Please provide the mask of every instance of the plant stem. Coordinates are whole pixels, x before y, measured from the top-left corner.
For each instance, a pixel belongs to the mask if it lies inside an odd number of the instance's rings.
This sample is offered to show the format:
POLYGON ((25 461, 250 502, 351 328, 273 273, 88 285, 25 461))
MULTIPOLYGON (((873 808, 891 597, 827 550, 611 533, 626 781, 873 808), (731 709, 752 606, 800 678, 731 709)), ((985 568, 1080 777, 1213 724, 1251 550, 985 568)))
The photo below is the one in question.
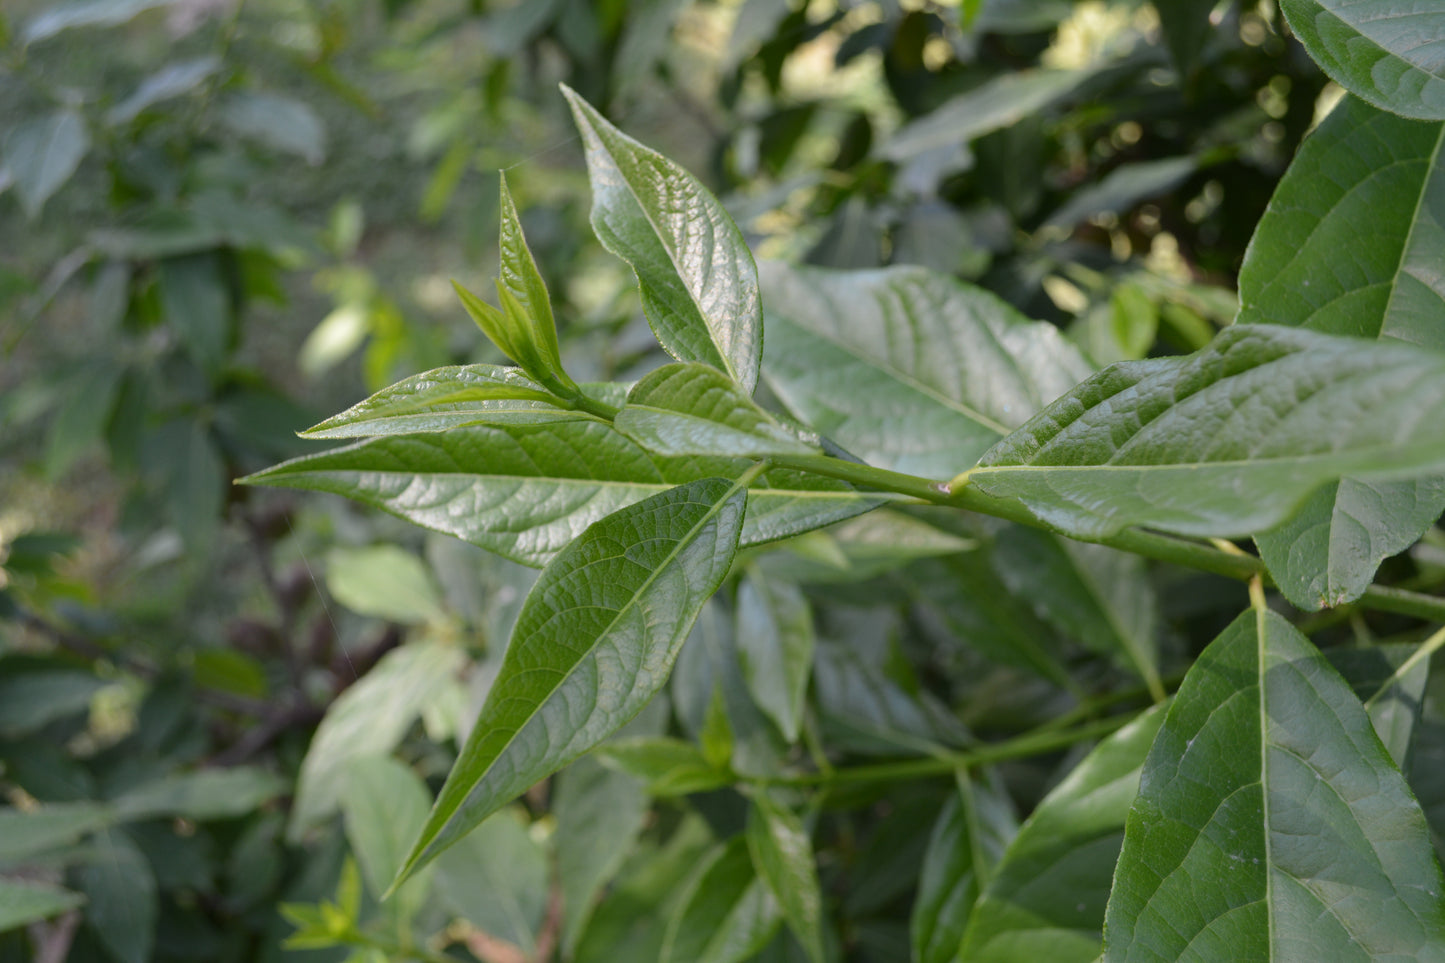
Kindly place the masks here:
POLYGON ((1001 742, 965 751, 886 763, 840 768, 825 772, 767 778, 756 781, 766 784, 802 787, 864 782, 881 782, 949 774, 993 763, 1044 754, 1111 734, 1133 719, 1133 715, 1122 715, 1060 731, 1035 731, 1001 742))

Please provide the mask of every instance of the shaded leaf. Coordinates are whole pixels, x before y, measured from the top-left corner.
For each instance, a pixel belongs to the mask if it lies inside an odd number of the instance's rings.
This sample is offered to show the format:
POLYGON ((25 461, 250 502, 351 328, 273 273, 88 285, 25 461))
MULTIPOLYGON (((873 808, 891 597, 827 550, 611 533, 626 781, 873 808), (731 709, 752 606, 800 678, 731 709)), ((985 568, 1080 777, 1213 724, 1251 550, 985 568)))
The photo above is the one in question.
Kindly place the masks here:
POLYGON ((285 95, 255 91, 241 91, 228 96, 221 106, 220 117, 223 124, 239 135, 276 150, 298 156, 313 166, 322 163, 326 153, 326 132, 322 120, 308 104, 285 95))
MULTIPOLYGON (((648 794, 655 796, 672 796, 708 791, 732 784, 736 778, 726 764, 731 755, 731 739, 727 747, 729 756, 721 759, 711 758, 695 743, 677 738, 655 736, 613 739, 599 750, 599 757, 604 764, 643 781, 648 794)), ((722 707, 720 690, 714 690, 714 700, 709 704, 710 708, 722 707)))
POLYGON ((1402 771, 1407 771, 1415 728, 1421 718, 1430 671, 1431 644, 1378 644, 1363 648, 1333 648, 1325 656, 1363 703, 1377 735, 1395 763, 1402 771))
POLYGON ((82 117, 74 110, 63 110, 47 116, 19 123, 9 130, 4 139, 4 168, 11 180, 28 218, 34 219, 39 214, 45 203, 73 174, 89 149, 90 138, 82 117))
POLYGON ((185 818, 197 821, 208 821, 247 816, 267 802, 287 792, 291 784, 279 776, 251 767, 235 767, 226 769, 206 769, 182 773, 173 773, 135 788, 116 798, 113 804, 120 818, 127 820, 143 820, 160 816, 185 818))
POLYGON ((744 838, 740 836, 717 847, 703 859, 692 876, 684 885, 684 894, 668 924, 659 961, 663 963, 740 963, 750 959, 769 942, 782 923, 779 905, 755 870, 744 838))
POLYGON ((1306 638, 1276 614, 1258 608, 1242 614, 1205 650, 1186 676, 1146 762, 1140 790, 1128 822, 1107 916, 1107 961, 1134 959, 1140 951, 1161 959, 1369 960, 1438 958, 1445 943, 1445 886, 1422 813, 1353 693, 1306 638))
POLYGON ((101 943, 119 963, 148 963, 155 942, 158 908, 156 879, 142 852, 126 834, 113 830, 97 837, 87 863, 77 873, 78 888, 85 894, 87 903, 85 922, 97 935, 101 943))
POLYGON ((954 489, 967 485, 988 496, 1017 503, 1047 525, 1077 537, 1102 538, 1133 524, 1189 535, 1240 535, 1266 530, 1287 518, 1313 489, 1344 475, 1396 478, 1445 469, 1445 422, 1422 414, 1445 406, 1445 353, 1264 325, 1238 325, 1222 332, 1208 348, 1186 358, 1120 363, 1086 381, 988 452, 976 467, 955 480, 954 489))
POLYGON ((1070 229, 1092 216, 1101 213, 1124 214, 1140 202, 1172 191, 1189 178, 1199 166, 1195 157, 1185 156, 1122 164, 1108 173, 1102 180, 1079 189, 1044 221, 1043 228, 1070 229))
POLYGON ((523 605, 501 668, 478 720, 399 879, 405 878, 529 786, 587 751, 638 713, 663 684, 698 613, 728 572, 741 530, 746 482, 714 478, 688 483, 619 510, 589 527, 544 570, 523 605))
POLYGON ((795 743, 799 737, 806 694, 811 673, 815 637, 812 616, 807 600, 795 585, 768 578, 752 570, 739 585, 736 612, 738 653, 744 678, 756 703, 778 727, 789 743, 795 743))
MULTIPOLYGON (((430 805, 430 797, 425 785, 411 768, 385 755, 358 756, 348 761, 343 776, 345 785, 340 801, 345 818, 347 839, 360 865, 369 890, 378 897, 385 892, 402 863, 411 841, 424 825, 430 805)), ((432 871, 426 870, 416 874, 382 906, 401 932, 405 932, 428 898, 432 871)))
POLYGON ((660 343, 675 359, 705 363, 725 372, 751 394, 756 384, 763 336, 756 267, 740 231, 716 199, 692 175, 668 159, 625 136, 571 90, 563 87, 587 147, 587 162, 593 191, 592 226, 603 246, 629 263, 636 272, 646 315, 660 343))
POLYGON ((645 823, 648 806, 641 780, 603 766, 595 757, 585 757, 570 765, 558 778, 552 807, 557 823, 554 838, 558 878, 563 900, 563 943, 565 950, 573 950, 600 891, 618 871, 645 823))
POLYGON ((221 66, 220 60, 213 56, 205 56, 172 63, 152 74, 140 83, 132 94, 109 111, 105 117, 110 124, 126 124, 150 107, 169 99, 188 93, 216 72, 221 66))
POLYGON ((113 825, 119 818, 115 810, 108 805, 86 802, 47 804, 31 812, 8 808, 0 810, 0 864, 15 863, 49 850, 73 844, 86 835, 113 825))
POLYGON ((41 667, 17 667, 0 658, 0 732, 10 737, 36 731, 56 720, 88 712, 94 695, 108 685, 106 681, 82 670, 41 667))
POLYGON ((435 865, 436 895, 465 920, 490 935, 506 941, 522 949, 529 956, 535 952, 536 936, 543 922, 548 900, 548 868, 545 850, 530 835, 523 816, 512 806, 494 814, 437 859, 435 865))
POLYGON ((23 926, 32 922, 61 914, 84 904, 84 895, 40 882, 20 881, 0 877, 0 933, 23 926))
POLYGON ((823 963, 822 896, 809 835, 798 817, 763 794, 757 794, 752 800, 745 835, 748 851, 758 875, 776 899, 788 928, 802 945, 812 963, 823 963))
POLYGON ((1170 0, 1156 6, 1165 45, 1176 70, 1186 82, 1199 66, 1200 55, 1218 28, 1211 21, 1211 14, 1218 5, 1218 0, 1170 0))

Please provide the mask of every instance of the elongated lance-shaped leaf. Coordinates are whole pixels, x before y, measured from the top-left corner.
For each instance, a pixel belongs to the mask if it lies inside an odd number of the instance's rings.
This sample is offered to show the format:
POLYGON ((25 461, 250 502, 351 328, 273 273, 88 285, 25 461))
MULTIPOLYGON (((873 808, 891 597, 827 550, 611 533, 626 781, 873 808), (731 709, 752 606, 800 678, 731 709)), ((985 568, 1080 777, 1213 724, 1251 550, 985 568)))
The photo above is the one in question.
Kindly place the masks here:
POLYGON ((806 952, 811 963, 823 963, 822 896, 811 842, 807 831, 798 817, 763 794, 754 797, 749 812, 745 836, 754 867, 781 908, 783 919, 806 952))
MULTIPOLYGON (((1439 213, 1445 208, 1445 124, 1409 121, 1347 96, 1306 141, 1281 182, 1251 241, 1240 275, 1241 322, 1269 322, 1445 349, 1445 282, 1437 266, 1445 255, 1445 226, 1439 213)), ((1307 610, 1351 601, 1365 590, 1381 560, 1412 545, 1445 509, 1445 476, 1375 483, 1346 477, 1317 491, 1293 519, 1255 539, 1276 583, 1293 604, 1307 610)))
POLYGON ((1085 539, 1105 537, 1134 524, 1190 535, 1248 535, 1273 527, 1290 515, 1313 489, 1346 475, 1388 479, 1422 475, 1445 469, 1445 420, 1436 416, 1445 406, 1445 353, 1268 325, 1238 325, 1220 334, 1210 346, 1186 358, 1120 363, 1087 380, 989 451, 976 467, 953 481, 954 490, 970 484, 985 494, 1017 503, 1047 525, 1085 539))
MULTIPOLYGON (((624 506, 683 483, 714 476, 738 476, 749 464, 739 459, 657 456, 603 422, 590 419, 464 427, 424 434, 379 437, 344 448, 291 460, 246 478, 246 482, 332 492, 377 507, 428 528, 451 534, 524 564, 542 566, 591 523, 624 506)), ((887 497, 858 492, 846 483, 776 468, 763 474, 749 493, 743 543, 756 544, 782 538, 859 514, 879 505, 887 497)))
POLYGON ((1304 636, 1261 604, 1234 621, 1205 651, 1187 674, 1146 762, 1138 796, 1130 815, 1106 919, 1106 963, 1141 960, 1445 960, 1445 886, 1423 814, 1354 693, 1304 636))
POLYGON ((1280 5, 1293 31, 1316 62, 1341 86, 1376 106, 1410 118, 1445 119, 1445 60, 1439 52, 1445 39, 1445 10, 1434 4, 1391 0, 1281 0, 1280 5))
POLYGON ((621 133, 565 84, 562 88, 587 147, 587 162, 593 194, 591 224, 603 246, 629 263, 637 276, 645 314, 662 347, 678 360, 701 362, 725 371, 750 394, 755 389, 762 350, 763 329, 756 265, 739 229, 714 196, 696 178, 675 163, 621 133))
POLYGON ((812 669, 815 634, 812 615, 806 598, 797 586, 785 581, 772 579, 757 570, 750 570, 738 588, 737 609, 737 646, 742 673, 755 702, 776 725, 790 743, 796 743, 800 734, 805 698, 812 669))
POLYGON ((397 878, 400 882, 529 786, 586 752, 636 715, 665 683, 678 652, 700 610, 725 577, 737 548, 750 472, 736 482, 713 477, 688 483, 619 510, 590 526, 544 570, 523 604, 501 667, 476 724, 444 786, 424 829, 397 878))
POLYGON ((614 422, 617 428, 651 451, 666 455, 762 456, 819 454, 821 447, 805 443, 752 401, 747 392, 717 369, 697 363, 676 363, 655 370, 636 384, 614 422))
POLYGON ((660 963, 741 963, 754 957, 779 929, 782 919, 777 902, 755 871, 744 837, 739 836, 709 853, 686 884, 685 893, 667 927, 660 956, 660 963))
POLYGON ((957 959, 971 963, 1016 963, 1023 960, 1041 960, 1050 963, 1092 963, 1098 957, 1114 865, 1122 845, 1125 822, 1138 789, 1144 760, 1165 717, 1162 708, 1156 707, 1099 743, 1037 807, 1004 853, 973 910, 957 959))
POLYGON ((501 221, 499 247, 500 253, 500 267, 499 288, 510 296, 511 302, 525 322, 533 344, 543 360, 564 385, 571 386, 571 379, 566 376, 561 363, 555 322, 547 288, 524 237, 519 217, 503 172, 500 176, 500 195, 501 221))
POLYGON ((1031 322, 992 294, 918 267, 852 273, 789 267, 769 261, 761 269, 767 296, 768 382, 793 415, 871 464, 930 477, 947 477, 976 460, 987 448, 1093 371, 1080 353, 1051 325, 1031 322))

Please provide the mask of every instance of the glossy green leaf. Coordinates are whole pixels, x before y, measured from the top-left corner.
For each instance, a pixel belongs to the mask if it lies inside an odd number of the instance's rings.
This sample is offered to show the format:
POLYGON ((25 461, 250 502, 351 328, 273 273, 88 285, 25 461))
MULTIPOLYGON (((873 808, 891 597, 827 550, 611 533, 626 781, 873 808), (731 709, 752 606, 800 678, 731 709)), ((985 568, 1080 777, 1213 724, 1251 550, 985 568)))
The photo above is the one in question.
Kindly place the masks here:
POLYGON ((0 933, 60 914, 84 904, 85 899, 83 895, 55 886, 39 882, 21 881, 0 877, 0 933))
POLYGON ((619 869, 644 826, 649 808, 641 780, 605 767, 596 757, 580 758, 559 775, 552 801, 557 826, 553 839, 557 862, 557 875, 563 901, 562 935, 564 948, 569 955, 593 909, 594 900, 619 869))
POLYGON ((1188 535, 1241 535, 1266 530, 1287 518, 1315 488, 1346 475, 1397 479, 1445 469, 1445 420, 1424 416, 1445 406, 1445 353, 1266 325, 1237 325, 1220 334, 1209 347, 1189 357, 1117 364, 1080 385, 988 452, 977 467, 954 481, 955 490, 967 483, 985 495, 1016 503, 1049 526, 1078 537, 1101 538, 1137 524, 1188 535))
POLYGON ((90 137, 81 115, 77 111, 66 109, 47 116, 15 124, 5 135, 3 145, 3 172, 8 173, 28 218, 34 219, 39 214, 45 203, 74 173, 90 147, 90 137))
POLYGON ((249 815, 266 803, 288 792, 291 784, 281 777, 257 768, 239 766, 225 769, 210 769, 173 773, 130 790, 112 801, 117 813, 124 820, 141 820, 159 817, 176 817, 199 821, 221 820, 249 815))
POLYGON ((949 797, 930 834, 910 922, 912 963, 952 963, 955 959, 976 901, 1018 828, 1011 802, 1003 789, 987 779, 975 779, 962 772, 958 775, 959 792, 949 797))
POLYGON ((18 862, 51 849, 73 844, 86 835, 113 825, 119 819, 116 811, 108 805, 86 802, 48 804, 29 812, 10 808, 0 809, 0 865, 18 862))
MULTIPOLYGON (((377 507, 425 527, 451 534, 524 564, 541 566, 597 519, 672 486, 708 477, 737 476, 748 466, 743 460, 653 455, 604 422, 588 419, 537 424, 474 426, 421 435, 382 437, 330 452, 294 459, 247 478, 248 482, 334 492, 377 507)), ((749 492, 743 544, 755 544, 782 538, 861 513, 881 503, 880 496, 860 493, 845 483, 785 470, 771 470, 759 478, 749 492)))
POLYGON ((346 689, 329 707, 302 762, 287 835, 294 841, 337 810, 345 786, 345 769, 353 758, 389 753, 418 718, 423 706, 461 669, 466 657, 458 647, 435 642, 414 642, 387 653, 365 676, 346 689))
POLYGON ((438 620, 446 616, 440 590, 430 572, 416 556, 393 544, 361 547, 340 547, 331 549, 326 555, 326 585, 333 597, 344 606, 362 615, 403 623, 419 623, 438 620))
POLYGON ((744 678, 756 703, 779 728, 789 743, 795 743, 799 737, 815 642, 812 615, 807 600, 795 585, 772 579, 752 570, 739 585, 736 614, 738 651, 744 678))
POLYGON ((560 379, 565 386, 572 387, 571 380, 565 375, 560 358, 556 327, 548 291, 523 234, 520 220, 504 174, 500 176, 501 209, 499 289, 505 293, 503 308, 515 316, 513 320, 524 325, 528 343, 538 362, 537 377, 548 375, 560 379))
MULTIPOLYGON (((535 953, 536 940, 548 906, 548 866, 546 850, 530 835, 524 818, 516 807, 508 807, 494 814, 437 859, 434 865, 437 898, 474 926, 517 947, 530 956, 535 953)), ((565 888, 566 875, 559 878, 565 888)))
POLYGON ((798 817, 763 794, 754 796, 749 812, 745 836, 748 850, 757 873, 777 901, 789 929, 802 945, 812 963, 823 963, 822 895, 809 834, 798 817))
MULTIPOLYGON (((340 801, 348 842, 359 863, 368 888, 375 898, 385 892, 407 853, 410 843, 425 823, 431 802, 426 786, 411 768, 385 755, 367 755, 349 759, 343 774, 344 786, 340 801)), ((428 868, 412 876, 382 907, 400 932, 404 932, 428 899, 432 870, 428 868)))
POLYGON ((504 661, 480 715, 399 878, 405 878, 529 786, 586 752, 637 714, 663 684, 697 615, 728 572, 741 530, 746 482, 714 478, 688 483, 622 509, 591 525, 543 571, 520 612, 504 661))
MULTIPOLYGON (((1276 323, 1445 349, 1445 288, 1436 266, 1445 252, 1445 226, 1438 215, 1445 200, 1445 158, 1440 154, 1445 125, 1409 121, 1347 96, 1306 141, 1278 187, 1249 247, 1240 275, 1241 321, 1276 323)), ((1308 610, 1350 602, 1364 592, 1381 560, 1412 545, 1445 509, 1445 476, 1406 481, 1369 482, 1347 477, 1316 492, 1295 517, 1256 541, 1277 585, 1295 605, 1308 610)))
POLYGON ((687 882, 677 911, 668 922, 659 963, 740 963, 750 959, 769 942, 781 925, 782 918, 777 901, 754 869, 747 844, 742 837, 736 837, 726 844, 721 844, 708 854, 687 882))
POLYGON ((633 386, 625 405, 615 418, 616 428, 652 452, 664 455, 762 456, 818 454, 820 449, 799 439, 753 402, 748 393, 716 368, 694 363, 676 363, 655 370, 633 386))
POLYGON ((1445 119, 1445 64, 1436 52, 1445 34, 1445 12, 1432 4, 1411 3, 1406 0, 1281 0, 1280 6, 1294 32, 1313 58, 1335 82, 1376 106, 1411 118, 1445 119))
POLYGON ((918 267, 844 273, 766 263, 761 271, 767 295, 768 383, 795 416, 872 465, 933 477, 947 477, 974 462, 989 446, 1090 373, 1091 367, 1052 325, 1030 322, 996 296, 918 267))
MULTIPOLYGON (((310 438, 343 438, 439 431, 476 424, 519 423, 590 418, 586 414, 557 406, 556 398, 518 369, 485 364, 439 368, 407 378, 301 433, 310 438)), ((591 384, 580 386, 589 397, 617 407, 624 403, 628 387, 615 384, 591 384)))
POLYGON ((629 263, 637 275, 645 313, 660 343, 675 359, 705 363, 725 372, 750 394, 755 388, 762 349, 762 318, 755 264, 740 231, 718 201, 695 177, 673 162, 624 135, 570 89, 562 87, 587 147, 587 161, 593 194, 592 227, 603 246, 629 263))
POLYGON ((1303 635, 1277 614, 1256 608, 1240 616, 1207 648, 1187 674, 1145 765, 1140 791, 1129 818, 1107 917, 1107 960, 1324 960, 1441 959, 1445 945, 1445 881, 1433 854, 1425 818, 1351 690, 1303 635))
POLYGON ((77 886, 86 898, 85 921, 112 957, 120 963, 148 963, 156 938, 156 925, 159 911, 156 878, 144 855, 132 839, 122 831, 112 830, 96 837, 86 864, 77 871, 77 886))
POLYGON ((1041 802, 1008 847, 973 911, 957 958, 972 963, 1016 963, 1021 960, 1046 960, 1050 963, 1092 963, 1099 955, 1107 901, 1131 803, 1139 789, 1141 768, 1165 716, 1161 708, 1146 713, 1100 743, 1041 802))
POLYGON ((1020 526, 1011 526, 997 535, 993 556, 998 575, 1018 599, 1031 603, 1038 617, 1093 651, 1113 658, 1130 668, 1162 697, 1163 689, 1157 671, 1158 601, 1143 558, 1100 546, 1079 542, 1020 526))

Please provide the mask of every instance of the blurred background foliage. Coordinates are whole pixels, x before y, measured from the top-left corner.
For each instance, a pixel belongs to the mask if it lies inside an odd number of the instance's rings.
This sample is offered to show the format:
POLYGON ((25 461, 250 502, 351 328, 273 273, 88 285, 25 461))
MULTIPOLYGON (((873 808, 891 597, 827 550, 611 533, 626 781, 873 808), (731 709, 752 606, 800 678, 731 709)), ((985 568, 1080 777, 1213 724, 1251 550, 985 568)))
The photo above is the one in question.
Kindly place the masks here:
MULTIPOLYGON (((0 25, 0 681, 0 960, 482 959, 650 960, 663 937, 657 906, 737 807, 724 790, 651 803, 643 778, 586 760, 494 821, 384 907, 375 898, 478 706, 531 571, 329 498, 232 487, 230 480, 300 451, 294 432, 407 374, 445 364, 501 360, 464 320, 448 280, 479 289, 496 270, 497 171, 504 168, 556 304, 567 367, 578 380, 631 379, 661 362, 625 267, 590 239, 586 171, 556 83, 566 81, 628 132, 694 170, 724 199, 759 255, 845 268, 920 263, 980 284, 1067 331, 1096 363, 1194 350, 1235 313, 1234 276, 1255 223, 1300 139, 1338 96, 1291 38, 1271 0, 950 0, 6 0, 0 25)), ((1117 668, 1069 648, 1057 613, 1030 608, 1026 567, 1006 586, 962 551, 998 533, 942 521, 902 539, 897 527, 810 536, 753 560, 753 588, 710 608, 665 700, 634 723, 634 736, 678 732, 735 764, 795 751, 748 696, 728 627, 732 618, 802 620, 820 639, 812 709, 832 752, 886 755, 912 738, 952 743, 964 725, 1000 735, 1030 727, 1080 696, 971 648, 972 636, 1052 638, 1083 688, 1135 697, 1117 668), (873 573, 928 555, 904 580, 862 581, 873 573), (879 729, 849 733, 841 720, 877 709, 879 729), (770 577, 803 586, 762 602, 770 577)), ((837 800, 823 861, 841 959, 903 960, 916 868, 945 795, 912 789, 837 800)), ((1193 575, 1158 618, 1165 671, 1222 623, 1215 581, 1193 575)), ((1056 757, 1008 773, 1009 804, 1026 814, 1059 771, 1056 757)), ((1147 594, 1170 575, 1126 572, 1147 594)), ((760 958, 795 959, 782 936, 760 958)))

